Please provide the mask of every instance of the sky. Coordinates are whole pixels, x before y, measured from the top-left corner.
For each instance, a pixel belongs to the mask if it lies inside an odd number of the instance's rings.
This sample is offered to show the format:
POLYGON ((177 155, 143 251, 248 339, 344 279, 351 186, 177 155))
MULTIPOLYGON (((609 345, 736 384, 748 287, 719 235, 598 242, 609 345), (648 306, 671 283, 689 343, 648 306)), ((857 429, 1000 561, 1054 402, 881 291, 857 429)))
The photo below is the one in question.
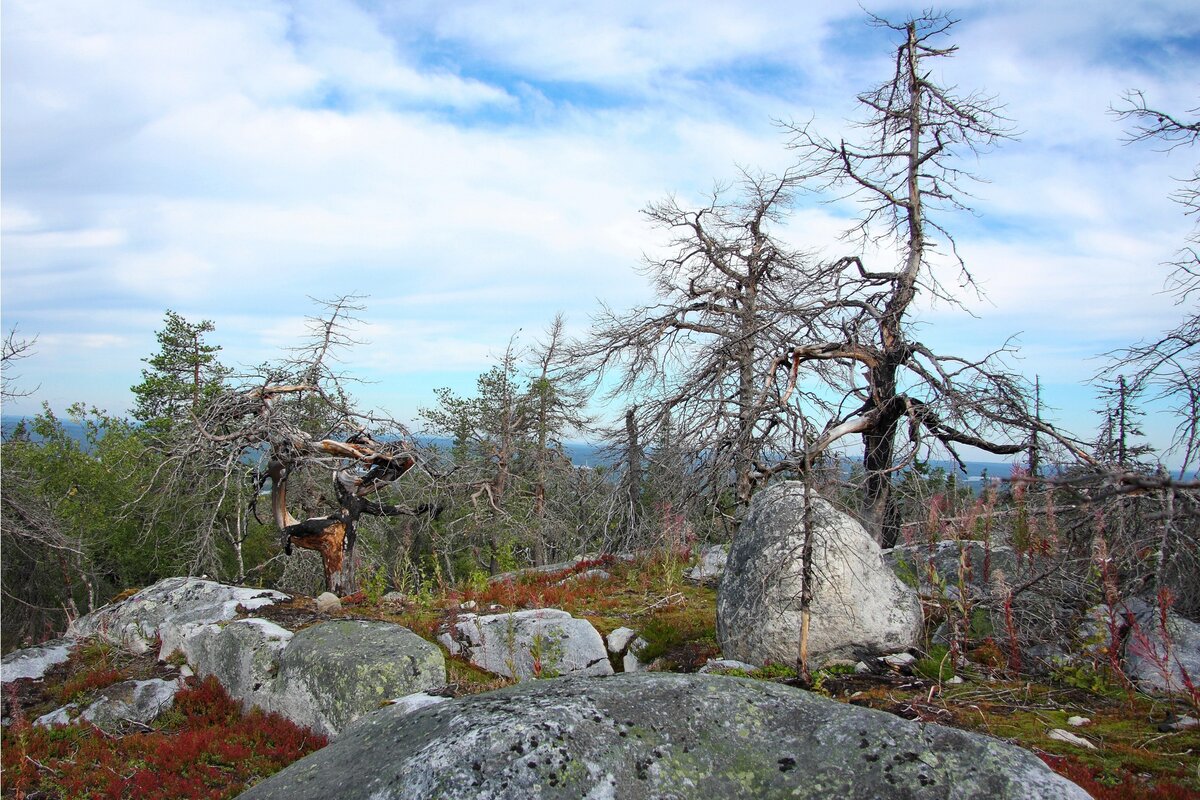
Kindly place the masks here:
MULTIPOLYGON (((888 78, 893 45, 856 4, 786 0, 657 2, 342 0, 4 0, 0 6, 2 214, 0 277, 2 326, 37 339, 33 355, 12 369, 32 395, 5 404, 5 415, 81 402, 123 414, 169 307, 194 322, 212 319, 226 364, 258 364, 300 341, 315 298, 366 294, 358 347, 343 358, 359 398, 414 423, 442 385, 467 393, 514 336, 529 345, 561 311, 572 333, 583 333, 600 301, 620 310, 653 300, 639 266, 666 244, 640 210, 670 194, 692 204, 744 167, 779 172, 793 163, 777 120, 808 121, 834 140, 850 130, 857 94, 888 78)), ((936 65, 939 81, 996 96, 1019 137, 961 165, 979 176, 970 213, 944 219, 985 296, 963 293, 963 307, 925 304, 917 316, 922 338, 960 355, 980 356, 1014 337, 1021 356, 1009 365, 1040 380, 1054 419, 1085 437, 1097 426, 1091 376, 1104 362, 1096 356, 1174 326, 1184 312, 1162 290, 1169 260, 1192 228, 1169 195, 1194 168, 1200 153, 1123 143, 1123 127, 1108 108, 1136 88, 1156 107, 1183 113, 1200 105, 1200 15, 1193 0, 995 1, 951 6, 957 55, 936 65)), ((778 231, 794 245, 832 257, 847 250, 838 237, 855 207, 807 197, 778 231)), ((1174 422, 1153 408, 1146 425, 1153 443, 1165 445, 1174 422)), ((897 21, 923 8, 889 0, 865 7, 897 21)))

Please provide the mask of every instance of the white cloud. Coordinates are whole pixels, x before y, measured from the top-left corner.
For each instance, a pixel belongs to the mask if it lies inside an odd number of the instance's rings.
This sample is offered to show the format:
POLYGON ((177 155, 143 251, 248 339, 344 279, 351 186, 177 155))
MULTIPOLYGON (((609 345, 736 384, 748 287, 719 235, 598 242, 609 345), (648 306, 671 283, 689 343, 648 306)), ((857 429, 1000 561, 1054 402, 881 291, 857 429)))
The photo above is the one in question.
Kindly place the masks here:
MULTIPOLYGON (((889 55, 882 32, 866 27, 856 6, 821 11, 785 3, 549 3, 495 2, 358 4, 336 0, 89 3, 64 0, 10 0, 3 29, 4 316, 32 333, 61 365, 80 336, 108 335, 110 379, 89 384, 88 359, 70 360, 74 373, 32 358, 27 373, 45 369, 46 397, 70 396, 74 386, 110 386, 109 408, 123 407, 167 305, 192 318, 213 318, 230 360, 253 364, 295 341, 312 297, 368 292, 369 345, 347 363, 379 380, 381 398, 392 380, 403 380, 405 398, 482 369, 517 327, 530 337, 561 309, 580 327, 600 297, 619 308, 648 299, 645 282, 633 269, 664 241, 636 212, 668 192, 695 199, 742 166, 780 170, 790 162, 772 117, 808 119, 831 136, 843 134, 854 94, 886 76, 889 55)), ((1026 371, 1064 373, 1063 363, 1167 326, 1179 311, 1160 295, 1158 266, 1182 241, 1189 223, 1165 197, 1196 156, 1120 145, 1121 126, 1105 110, 1127 88, 1141 87, 1166 108, 1195 107, 1200 57, 1192 46, 1200 24, 1190 3, 1103 1, 1083 13, 1043 2, 966 3, 956 41, 962 51, 942 68, 948 81, 999 95, 1023 135, 968 166, 991 182, 977 186, 979 216, 948 221, 989 300, 968 303, 980 320, 939 307, 922 313, 939 335, 983 349, 1023 330, 1026 371)), ((799 247, 835 251, 846 207, 806 204, 782 229, 799 247)), ((908 7, 884 2, 881 14, 908 7)))

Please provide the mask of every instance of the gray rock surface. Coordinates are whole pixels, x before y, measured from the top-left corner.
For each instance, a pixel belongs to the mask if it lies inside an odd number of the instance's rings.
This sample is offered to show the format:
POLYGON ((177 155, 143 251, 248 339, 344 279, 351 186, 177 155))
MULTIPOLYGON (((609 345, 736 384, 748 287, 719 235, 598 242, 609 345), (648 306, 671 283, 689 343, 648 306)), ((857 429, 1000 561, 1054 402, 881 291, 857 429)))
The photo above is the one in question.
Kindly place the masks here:
POLYGON ((613 672, 602 637, 588 621, 572 617, 569 613, 556 609, 536 609, 503 614, 480 616, 471 614, 461 615, 452 629, 438 637, 452 655, 466 654, 471 663, 490 672, 514 678, 553 677, 576 674, 602 676, 613 672))
POLYGON ((1123 670, 1143 691, 1168 694, 1186 691, 1186 681, 1190 680, 1193 685, 1200 685, 1200 625, 1167 610, 1165 631, 1159 609, 1135 597, 1121 601, 1113 612, 1108 605, 1096 606, 1089 610, 1080 629, 1080 636, 1085 648, 1102 648, 1109 645, 1114 630, 1123 644, 1123 670))
MULTIPOLYGON (((717 599, 717 638, 724 657, 757 664, 794 662, 798 651, 802 573, 804 486, 794 481, 775 484, 755 496, 746 517, 734 538, 717 599)), ((863 654, 901 650, 915 644, 921 631, 922 615, 916 591, 902 583, 883 561, 881 550, 860 524, 813 493, 813 569, 815 577, 808 648, 811 666, 818 667, 834 659, 859 659, 863 654)))
POLYGON ((609 634, 607 638, 607 648, 610 653, 619 654, 623 654, 637 635, 636 631, 627 627, 618 627, 609 634))
POLYGON ((66 725, 71 723, 78 714, 78 705, 74 703, 70 703, 66 705, 41 716, 34 720, 33 724, 46 727, 50 727, 56 725, 66 725))
POLYGON ((276 591, 230 586, 199 578, 175 577, 165 579, 120 602, 106 606, 78 619, 70 625, 66 636, 76 638, 96 636, 124 646, 136 653, 146 652, 156 641, 161 640, 158 656, 163 661, 202 625, 233 619, 237 614, 238 605, 250 610, 290 599, 288 595, 276 591))
POLYGON ((712 545, 702 551, 696 564, 685 572, 685 577, 689 580, 702 584, 714 584, 719 583, 724 574, 729 554, 729 545, 712 545))
POLYGON ((233 698, 239 700, 247 708, 254 705, 272 710, 276 688, 274 679, 280 654, 293 638, 293 633, 269 621, 255 618, 249 618, 222 625, 206 625, 195 631, 183 644, 182 650, 195 673, 201 677, 214 676, 226 689, 233 698))
POLYGON ((501 800, 692 798, 1058 798, 1083 800, 1088 794, 1046 768, 1032 753, 988 737, 929 724, 923 725, 773 683, 705 675, 650 674, 529 682, 407 713, 388 707, 365 717, 328 747, 297 762, 241 795, 244 800, 368 800, 446 799, 501 800))
POLYGON ((59 638, 40 645, 16 650, 4 656, 0 663, 0 683, 6 683, 19 679, 30 679, 41 680, 50 667, 67 661, 74 642, 68 639, 59 638))

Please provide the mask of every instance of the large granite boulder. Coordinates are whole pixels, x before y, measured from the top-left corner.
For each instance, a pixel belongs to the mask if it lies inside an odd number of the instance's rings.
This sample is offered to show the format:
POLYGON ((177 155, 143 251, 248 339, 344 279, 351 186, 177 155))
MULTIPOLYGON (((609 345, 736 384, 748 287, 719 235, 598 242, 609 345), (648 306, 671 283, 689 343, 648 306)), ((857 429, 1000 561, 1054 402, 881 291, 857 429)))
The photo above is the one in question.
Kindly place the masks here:
POLYGON ((164 660, 200 626, 232 619, 237 616, 239 607, 250 610, 290 599, 288 595, 275 591, 232 586, 194 577, 175 577, 162 580, 124 600, 101 608, 74 621, 67 630, 67 636, 75 638, 99 637, 124 646, 137 654, 144 652, 157 642, 160 660, 164 660))
POLYGON ((256 618, 248 618, 221 625, 208 625, 200 627, 185 641, 181 649, 196 674, 201 677, 214 676, 230 694, 247 708, 254 705, 269 710, 274 706, 275 682, 280 654, 293 638, 293 633, 269 621, 256 618))
POLYGON ((265 709, 276 711, 296 723, 330 736, 335 735, 349 723, 394 698, 444 686, 446 677, 444 657, 440 649, 402 626, 387 622, 356 620, 335 620, 310 627, 296 633, 279 653, 276 673, 265 709))
POLYGON ((527 799, 758 798, 1088 798, 1084 791, 1051 771, 1032 753, 992 738, 930 724, 920 724, 773 683, 716 676, 662 673, 530 682, 413 711, 387 707, 362 719, 326 748, 299 761, 241 795, 244 800, 279 800, 471 798, 475 800, 527 799))
POLYGON ((491 672, 513 678, 555 677, 575 674, 600 676, 613 674, 604 641, 597 630, 586 620, 574 618, 567 612, 556 609, 536 609, 510 613, 480 616, 472 614, 461 615, 451 629, 438 638, 452 655, 465 654, 472 664, 491 672))
MULTIPOLYGON (((795 663, 799 649, 801 610, 804 485, 793 481, 773 485, 755 496, 747 515, 734 538, 717 599, 717 637, 724 657, 755 664, 795 663)), ((899 650, 915 645, 922 628, 922 615, 916 591, 902 583, 884 562, 879 547, 858 522, 813 493, 813 586, 808 651, 811 665, 817 667, 834 660, 858 660, 867 654, 899 650)))

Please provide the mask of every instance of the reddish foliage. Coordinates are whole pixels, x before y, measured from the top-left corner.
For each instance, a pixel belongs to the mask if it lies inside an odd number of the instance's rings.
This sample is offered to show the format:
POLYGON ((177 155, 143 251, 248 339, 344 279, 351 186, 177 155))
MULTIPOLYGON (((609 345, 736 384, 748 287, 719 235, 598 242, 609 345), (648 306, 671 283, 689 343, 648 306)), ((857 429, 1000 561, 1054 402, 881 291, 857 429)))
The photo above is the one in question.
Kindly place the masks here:
POLYGON ((236 796, 249 785, 326 744, 326 738, 301 729, 276 714, 267 715, 255 710, 245 715, 214 678, 209 679, 177 694, 175 708, 181 720, 167 730, 116 737, 105 736, 87 724, 53 728, 35 727, 18 720, 3 731, 4 797, 23 798, 36 792, 55 797, 116 799, 123 798, 211 798, 215 800, 236 796))
POLYGON ((1054 771, 1074 782, 1086 791, 1096 800, 1185 800, 1196 797, 1194 791, 1180 784, 1161 779, 1152 784, 1145 783, 1127 771, 1122 771, 1119 776, 1103 775, 1101 771, 1070 756, 1060 756, 1047 753, 1039 753, 1039 757, 1054 771))
POLYGON ((77 695, 88 691, 107 687, 115 683, 125 680, 126 675, 117 669, 98 669, 77 676, 65 682, 58 694, 58 700, 63 703, 67 703, 75 699, 77 695))
POLYGON ((360 605, 367 602, 368 599, 365 591, 360 590, 352 594, 341 597, 340 601, 343 606, 348 605, 360 605))

